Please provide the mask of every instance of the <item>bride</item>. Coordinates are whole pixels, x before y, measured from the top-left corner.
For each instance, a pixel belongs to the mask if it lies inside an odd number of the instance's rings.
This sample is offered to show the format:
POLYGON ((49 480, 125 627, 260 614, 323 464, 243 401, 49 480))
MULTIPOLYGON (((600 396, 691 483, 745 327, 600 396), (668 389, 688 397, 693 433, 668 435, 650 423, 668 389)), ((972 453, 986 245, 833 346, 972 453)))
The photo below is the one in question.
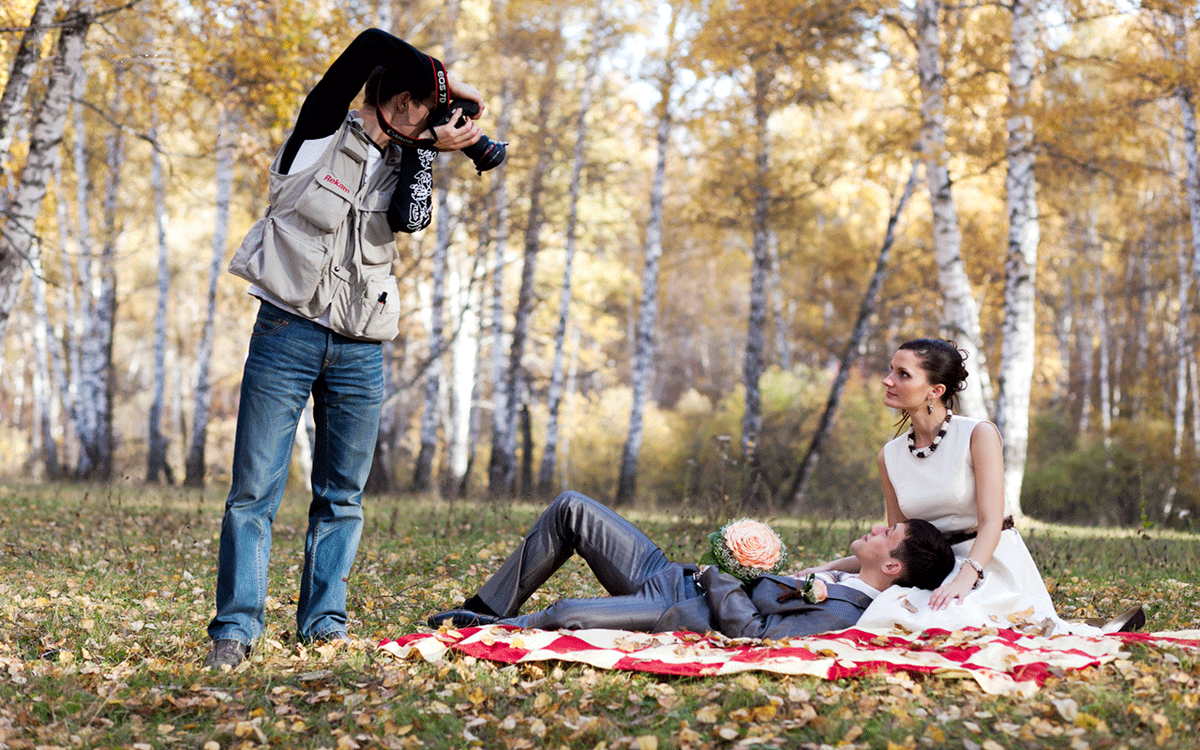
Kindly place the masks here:
MULTIPOLYGON (((1145 616, 1139 606, 1110 621, 1101 629, 1059 618, 1036 565, 1005 506, 1003 483, 1003 453, 1000 433, 993 423, 952 413, 968 376, 963 354, 953 342, 937 339, 918 339, 902 344, 891 360, 889 373, 882 383, 886 389, 884 404, 900 412, 899 433, 880 450, 878 461, 888 525, 919 517, 933 523, 949 537, 959 563, 939 588, 931 592, 893 586, 870 605, 856 627, 888 630, 897 625, 916 633, 931 627, 952 630, 968 627, 1024 628, 1032 624, 1046 634, 1093 634, 1135 629, 1144 624, 1145 616)), ((853 558, 841 558, 819 568, 845 570, 853 566, 853 558)))

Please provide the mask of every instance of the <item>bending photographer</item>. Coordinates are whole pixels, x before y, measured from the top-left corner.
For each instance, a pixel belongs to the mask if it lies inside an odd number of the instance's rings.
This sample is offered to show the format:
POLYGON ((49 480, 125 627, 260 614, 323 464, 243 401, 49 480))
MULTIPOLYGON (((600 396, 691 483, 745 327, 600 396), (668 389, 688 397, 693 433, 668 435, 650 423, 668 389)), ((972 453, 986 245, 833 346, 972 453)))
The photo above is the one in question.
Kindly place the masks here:
POLYGON ((398 256, 394 232, 418 232, 431 222, 432 166, 438 151, 461 150, 481 140, 481 128, 462 109, 446 111, 452 97, 470 102, 474 118, 483 111, 480 92, 449 74, 442 63, 388 33, 373 28, 360 34, 337 58, 305 99, 293 130, 271 164, 269 213, 254 225, 231 261, 230 272, 251 282, 250 293, 261 301, 243 373, 230 489, 221 528, 216 587, 216 613, 207 630, 214 646, 204 661, 206 667, 238 666, 263 631, 272 522, 282 497, 297 423, 311 394, 317 436, 313 442, 312 494, 297 612, 297 635, 303 643, 347 638, 346 583, 363 528, 361 502, 377 436, 383 387, 381 342, 397 336, 401 297, 391 266, 398 256), (347 111, 361 90, 365 99, 361 110, 347 111))

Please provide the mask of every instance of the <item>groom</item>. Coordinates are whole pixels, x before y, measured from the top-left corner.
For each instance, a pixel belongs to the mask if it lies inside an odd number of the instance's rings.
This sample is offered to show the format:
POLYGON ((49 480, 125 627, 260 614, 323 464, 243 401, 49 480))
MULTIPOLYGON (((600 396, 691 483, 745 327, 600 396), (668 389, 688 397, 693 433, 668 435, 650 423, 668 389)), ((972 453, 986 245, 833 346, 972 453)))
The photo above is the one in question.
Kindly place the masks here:
POLYGON ((770 574, 745 583, 712 565, 701 572, 697 565, 670 562, 658 547, 630 522, 602 504, 579 493, 567 491, 560 495, 540 516, 511 557, 458 609, 437 613, 427 620, 431 628, 448 622, 456 628, 500 622, 524 628, 557 629, 603 628, 650 632, 685 630, 697 632, 718 631, 730 637, 778 638, 810 635, 852 627, 875 596, 893 584, 935 589, 955 565, 953 551, 942 533, 926 521, 909 520, 889 528, 878 526, 849 545, 862 567, 859 574, 840 574, 827 581, 828 598, 813 605, 801 597, 802 580, 770 574), (581 555, 610 597, 560 600, 543 611, 518 616, 519 607, 574 553, 581 555))

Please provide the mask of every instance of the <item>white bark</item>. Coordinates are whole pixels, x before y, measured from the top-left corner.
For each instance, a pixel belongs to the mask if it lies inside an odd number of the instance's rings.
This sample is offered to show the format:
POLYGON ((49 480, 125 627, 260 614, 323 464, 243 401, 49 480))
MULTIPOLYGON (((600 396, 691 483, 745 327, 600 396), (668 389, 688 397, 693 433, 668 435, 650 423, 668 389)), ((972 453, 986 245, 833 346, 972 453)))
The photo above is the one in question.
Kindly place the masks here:
MULTIPOLYGON (((91 312, 85 323, 85 336, 81 346, 80 409, 86 415, 82 422, 90 428, 82 435, 77 473, 79 477, 104 481, 111 479, 113 470, 113 448, 112 400, 114 388, 112 354, 116 309, 116 245, 118 237, 117 218, 120 214, 121 168, 124 161, 124 135, 119 129, 114 129, 106 138, 106 158, 107 172, 102 209, 104 230, 101 251, 96 263, 89 300, 91 312)), ((122 74, 118 73, 110 107, 116 111, 123 98, 122 74)))
POLYGON ((447 446, 448 491, 456 495, 461 491, 470 467, 474 391, 481 332, 480 317, 472 302, 470 286, 458 270, 449 277, 449 296, 451 308, 460 311, 460 325, 450 347, 451 364, 449 388, 450 406, 447 446))
POLYGON ((216 143, 216 198, 207 300, 207 313, 197 353, 197 371, 190 450, 186 461, 185 486, 202 487, 205 481, 205 448, 211 401, 211 385, 209 380, 214 338, 214 324, 218 283, 225 261, 233 183, 234 153, 236 142, 236 123, 228 107, 218 103, 216 143))
POLYGON ((635 351, 632 372, 632 402, 629 429, 620 464, 616 504, 630 503, 635 499, 638 466, 644 431, 643 418, 655 350, 654 336, 657 316, 659 263, 662 252, 666 162, 670 141, 672 114, 670 98, 674 72, 667 62, 668 68, 660 82, 659 116, 656 131, 656 164, 652 182, 649 215, 645 235, 645 257, 642 276, 642 293, 635 338, 635 351))
MULTIPOLYGON (((504 294, 504 283, 509 231, 509 200, 506 178, 507 168, 502 165, 493 172, 492 202, 495 210, 491 300, 492 387, 493 396, 492 445, 489 466, 489 494, 494 497, 506 497, 511 495, 515 480, 516 468, 515 461, 516 445, 515 426, 511 420, 509 402, 516 396, 509 393, 505 367, 504 294)), ((505 141, 510 123, 510 114, 515 96, 513 87, 506 77, 501 88, 501 105, 497 121, 497 137, 505 141)))
POLYGON ((1004 441, 1005 511, 1021 518, 1020 497, 1027 455, 1029 434, 1029 415, 1035 359, 1036 314, 1035 305, 1037 257, 1040 232, 1036 191, 1034 134, 1032 118, 1027 111, 1038 54, 1035 41, 1036 23, 1031 0, 1014 0, 1011 6, 1012 15, 1009 84, 1006 191, 1009 227, 1005 282, 1005 309, 996 420, 1004 441))
POLYGON ((767 127, 770 113, 767 100, 773 79, 773 68, 768 60, 760 60, 758 69, 754 71, 754 90, 753 95, 755 162, 756 167, 753 185, 754 201, 752 223, 751 269, 747 329, 742 372, 744 396, 741 443, 742 455, 750 472, 746 490, 748 498, 754 493, 757 476, 757 447, 762 425, 762 409, 759 383, 764 367, 764 336, 767 301, 766 285, 770 267, 769 239, 770 203, 772 195, 770 179, 770 140, 767 127))
POLYGON ((437 450, 440 416, 438 407, 441 387, 443 352, 444 345, 445 297, 451 222, 448 197, 448 189, 443 182, 438 191, 438 204, 436 234, 433 253, 433 266, 431 270, 432 295, 429 308, 429 346, 430 358, 425 371, 424 405, 419 436, 420 449, 415 463, 412 490, 416 492, 425 492, 433 487, 433 461, 437 450))
POLYGON ((57 0, 38 0, 13 59, 0 101, 0 189, 4 186, 8 173, 8 159, 13 135, 20 120, 24 101, 34 73, 40 60, 42 41, 49 24, 53 19, 59 4, 57 0))
MULTIPOLYGON (((36 235, 36 223, 53 169, 55 155, 51 152, 59 147, 68 113, 72 84, 81 68, 86 35, 91 24, 91 16, 85 13, 75 13, 65 21, 60 35, 55 59, 44 96, 31 129, 28 155, 13 197, 7 208, 7 216, 0 230, 0 352, 2 352, 10 315, 15 307, 29 255, 37 250, 32 241, 36 235)), ((4 373, 0 357, 0 377, 4 373)))
POLYGON ((941 5, 939 0, 917 0, 916 9, 919 80, 922 94, 922 124, 920 148, 930 198, 933 241, 942 297, 942 325, 946 336, 967 352, 970 377, 959 397, 959 410, 970 417, 988 418, 991 386, 987 363, 981 348, 982 337, 977 304, 962 258, 962 239, 956 206, 952 193, 952 184, 946 164, 947 153, 944 105, 944 75, 940 49, 939 12, 941 5))
MULTIPOLYGON (((538 493, 544 497, 554 494, 553 480, 558 461, 559 435, 559 414, 562 398, 564 375, 564 352, 566 333, 570 316, 574 262, 577 242, 578 210, 588 130, 587 119, 591 106, 600 51, 597 34, 593 33, 592 40, 585 63, 576 128, 569 193, 564 259, 550 380, 547 396, 547 423, 543 454, 538 476, 538 493)), ((597 31, 603 22, 603 12, 596 17, 593 32, 597 31)))
POLYGON ((147 433, 147 482, 157 482, 163 476, 170 482, 171 477, 166 455, 168 443, 162 429, 166 373, 165 362, 167 335, 170 274, 167 229, 169 219, 166 203, 162 161, 158 140, 157 87, 153 71, 149 71, 152 89, 150 145, 150 178, 153 201, 157 247, 157 302, 154 327, 154 356, 153 381, 147 433))

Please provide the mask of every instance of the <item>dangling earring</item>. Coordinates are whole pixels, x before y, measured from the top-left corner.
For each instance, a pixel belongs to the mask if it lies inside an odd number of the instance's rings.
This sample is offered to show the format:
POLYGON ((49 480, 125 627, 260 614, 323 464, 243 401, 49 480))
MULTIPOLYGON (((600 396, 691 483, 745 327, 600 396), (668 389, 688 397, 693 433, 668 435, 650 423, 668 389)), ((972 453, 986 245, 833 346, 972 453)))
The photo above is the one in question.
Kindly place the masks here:
POLYGON ((929 396, 927 396, 927 414, 931 415, 933 411, 932 404, 929 396))

